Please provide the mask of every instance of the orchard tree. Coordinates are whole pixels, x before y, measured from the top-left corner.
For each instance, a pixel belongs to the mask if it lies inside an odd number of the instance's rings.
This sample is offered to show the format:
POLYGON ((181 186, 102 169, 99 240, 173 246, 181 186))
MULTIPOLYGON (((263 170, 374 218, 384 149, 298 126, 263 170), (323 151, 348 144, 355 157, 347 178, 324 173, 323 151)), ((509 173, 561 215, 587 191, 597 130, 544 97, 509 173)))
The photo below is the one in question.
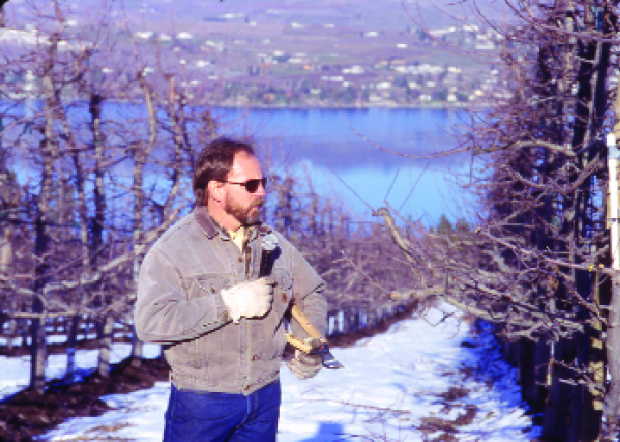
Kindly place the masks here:
POLYGON ((76 12, 63 2, 51 1, 43 5, 27 5, 19 19, 35 23, 33 31, 19 31, 19 22, 6 22, 15 38, 4 40, 1 47, 3 64, 2 87, 3 93, 0 176, 3 186, 1 227, 4 240, 2 244, 2 311, 11 321, 27 319, 31 324, 32 375, 31 386, 41 392, 45 387, 46 323, 56 318, 71 318, 69 345, 69 375, 74 365, 75 344, 80 320, 95 321, 100 341, 99 374, 108 376, 111 340, 115 322, 130 324, 135 288, 136 270, 147 247, 174 221, 187 200, 187 177, 194 150, 190 143, 205 143, 201 137, 190 137, 187 132, 193 116, 184 115, 184 92, 175 85, 176 72, 167 72, 163 65, 158 77, 145 79, 146 64, 126 30, 110 26, 110 14, 117 5, 106 1, 91 2, 89 11, 77 15, 78 26, 67 24, 76 12), (117 104, 120 97, 132 98, 124 107, 117 104))
POLYGON ((608 214, 608 189, 618 184, 609 180, 605 139, 619 118, 613 104, 617 98, 618 8, 617 2, 544 1, 506 1, 509 18, 496 23, 485 17, 487 26, 502 35, 503 41, 497 64, 500 81, 486 95, 488 109, 470 113, 471 119, 459 138, 464 142, 455 150, 472 154, 472 165, 462 183, 477 195, 475 231, 456 229, 449 238, 431 232, 416 223, 404 228, 395 221, 399 215, 388 207, 378 212, 417 273, 417 283, 421 288, 410 295, 418 298, 438 296, 465 311, 496 324, 508 347, 518 343, 523 394, 544 411, 544 435, 562 440, 596 440, 603 435, 613 433, 620 416, 620 335, 620 297, 615 293, 620 274, 611 266, 609 222, 617 222, 618 214, 608 214), (605 372, 611 372, 611 384, 605 372))

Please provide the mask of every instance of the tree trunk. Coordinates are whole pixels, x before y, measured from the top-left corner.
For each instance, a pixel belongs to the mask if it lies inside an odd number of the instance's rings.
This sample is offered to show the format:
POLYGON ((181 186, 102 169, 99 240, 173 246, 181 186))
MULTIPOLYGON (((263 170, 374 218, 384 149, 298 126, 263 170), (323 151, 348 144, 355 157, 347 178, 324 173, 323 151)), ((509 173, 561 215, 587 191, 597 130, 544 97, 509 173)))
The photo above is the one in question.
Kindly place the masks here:
POLYGON ((143 357, 143 349, 144 345, 142 341, 138 339, 135 327, 135 325, 132 325, 132 366, 137 367, 141 367, 141 361, 143 357))
POLYGON ((608 370, 611 379, 608 391, 605 398, 606 413, 608 422, 614 422, 620 419, 620 283, 616 280, 613 285, 612 298, 609 308, 606 348, 607 352, 608 370))
MULTIPOLYGON (((53 170, 57 153, 54 141, 54 126, 56 107, 57 103, 53 80, 50 72, 42 80, 44 94, 46 98, 45 119, 45 136, 40 145, 44 167, 42 172, 40 190, 37 198, 35 228, 35 254, 36 260, 34 290, 35 296, 33 300, 32 311, 41 315, 33 318, 31 330, 31 388, 42 394, 45 388, 45 369, 47 356, 45 315, 45 306, 43 302, 43 291, 48 282, 49 266, 49 259, 48 255, 50 239, 49 231, 53 170)), ((56 41, 52 39, 52 43, 50 59, 55 60, 56 41)))
MULTIPOLYGON (((40 317, 32 319, 31 328, 31 359, 30 388, 41 394, 45 392, 45 376, 47 355, 45 321, 46 320, 40 317)), ((34 301, 33 313, 40 313, 43 311, 41 301, 34 301)))
POLYGON ((104 320, 98 323, 98 331, 99 351, 97 373, 102 377, 109 378, 110 374, 110 364, 111 350, 113 341, 114 323, 114 318, 111 316, 107 316, 104 320))
MULTIPOLYGON (((551 440, 561 440, 566 441, 570 440, 570 429, 572 420, 575 416, 572 414, 574 406, 574 401, 579 398, 576 392, 576 388, 560 381, 571 377, 569 372, 565 369, 556 364, 551 373, 551 384, 544 414, 543 425, 543 437, 556 438, 551 440)), ((574 343, 566 339, 561 339, 554 345, 555 349, 553 357, 560 361, 570 361, 574 347, 574 343), (564 354, 568 350, 568 355, 564 354)))
MULTIPOLYGON (((607 368, 610 378, 610 383, 605 398, 605 410, 606 420, 608 424, 613 425, 620 419, 620 282, 617 277, 612 281, 611 298, 609 303, 606 346, 607 360, 607 368)), ((617 87, 614 108, 615 123, 613 129, 616 140, 620 139, 620 86, 617 87)), ((620 264, 614 257, 620 244, 612 243, 610 237, 610 248, 612 260, 611 267, 616 271, 620 270, 620 264)), ((611 225, 618 223, 620 215, 619 213, 609 213, 608 215, 611 225)), ((609 182, 608 196, 611 192, 611 186, 615 187, 615 194, 618 190, 618 183, 609 182)), ((615 170, 617 175, 617 161, 610 161, 615 170)), ((617 207, 618 201, 614 201, 614 204, 609 204, 608 207, 617 207)))
POLYGON ((67 359, 66 372, 65 376, 67 380, 71 381, 75 378, 76 363, 77 335, 79 330, 80 318, 79 314, 71 317, 69 326, 67 332, 67 347, 66 351, 67 359))
MULTIPOLYGON (((0 246, 0 274, 9 276, 11 273, 11 265, 13 256, 12 237, 12 226, 7 222, 4 226, 4 231, 0 246)), ((12 350, 14 338, 16 333, 17 323, 16 319, 9 316, 7 322, 7 333, 8 337, 7 342, 7 348, 9 352, 12 350)), ((10 299, 8 302, 9 311, 16 311, 17 303, 14 299, 10 299)))

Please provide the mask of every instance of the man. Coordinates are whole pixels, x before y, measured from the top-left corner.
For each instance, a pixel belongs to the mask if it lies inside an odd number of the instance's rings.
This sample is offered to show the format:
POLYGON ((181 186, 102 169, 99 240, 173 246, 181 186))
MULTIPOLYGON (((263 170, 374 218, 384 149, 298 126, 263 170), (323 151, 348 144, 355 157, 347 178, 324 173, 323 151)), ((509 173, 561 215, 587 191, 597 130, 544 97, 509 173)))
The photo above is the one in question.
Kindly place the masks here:
MULTIPOLYGON (((281 400, 279 371, 286 342, 285 327, 289 305, 294 301, 321 332, 326 329, 326 303, 321 294, 325 283, 288 241, 259 220, 264 201, 266 179, 251 145, 228 138, 217 138, 199 154, 193 177, 196 209, 170 228, 148 251, 140 271, 135 317, 136 330, 140 339, 165 345, 165 356, 171 367, 171 394, 165 418, 164 441, 247 441, 258 442, 275 441, 281 400), (271 275, 259 278, 262 236, 273 234, 278 238, 278 248, 273 254, 271 275)), ((321 357, 297 351, 287 365, 301 379, 313 377, 321 368, 321 357)), ((299 336, 307 336, 297 323, 291 321, 292 332, 299 336)))

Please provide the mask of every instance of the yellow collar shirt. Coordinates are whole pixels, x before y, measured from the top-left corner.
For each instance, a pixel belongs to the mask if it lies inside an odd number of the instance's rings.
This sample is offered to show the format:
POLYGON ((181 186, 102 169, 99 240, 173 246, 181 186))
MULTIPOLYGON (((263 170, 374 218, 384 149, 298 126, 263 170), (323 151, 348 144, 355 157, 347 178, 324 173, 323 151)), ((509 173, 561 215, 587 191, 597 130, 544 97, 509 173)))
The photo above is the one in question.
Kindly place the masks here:
POLYGON ((238 230, 235 232, 228 231, 230 237, 234 244, 236 244, 240 251, 243 251, 243 248, 245 244, 246 240, 245 234, 246 230, 244 226, 240 226, 238 230))

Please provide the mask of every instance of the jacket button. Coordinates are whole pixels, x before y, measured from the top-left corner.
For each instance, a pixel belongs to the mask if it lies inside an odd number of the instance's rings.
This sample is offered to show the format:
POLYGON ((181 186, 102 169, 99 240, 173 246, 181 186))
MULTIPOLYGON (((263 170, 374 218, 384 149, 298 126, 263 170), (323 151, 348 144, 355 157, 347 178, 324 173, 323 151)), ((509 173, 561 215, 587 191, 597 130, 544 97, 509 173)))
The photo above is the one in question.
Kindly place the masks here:
POLYGON ((286 293, 287 292, 282 292, 281 297, 282 297, 282 301, 286 303, 288 299, 288 297, 286 293))
POLYGON ((239 263, 242 263, 243 262, 243 258, 241 257, 239 257, 238 260, 239 263))
POLYGON ((252 361, 255 361, 259 359, 259 356, 257 355, 253 355, 252 357, 252 361))

